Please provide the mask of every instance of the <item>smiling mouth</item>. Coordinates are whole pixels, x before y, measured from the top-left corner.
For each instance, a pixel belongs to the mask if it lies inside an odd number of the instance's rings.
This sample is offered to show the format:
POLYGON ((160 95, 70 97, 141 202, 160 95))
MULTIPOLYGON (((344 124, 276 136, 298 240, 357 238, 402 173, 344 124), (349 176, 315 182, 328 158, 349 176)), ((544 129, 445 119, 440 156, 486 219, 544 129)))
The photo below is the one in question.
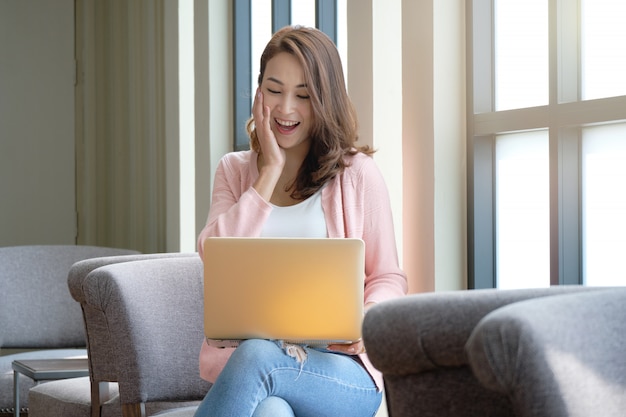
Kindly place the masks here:
POLYGON ((292 132, 299 126, 300 122, 284 120, 279 119, 275 119, 275 121, 277 128, 279 132, 284 134, 288 134, 292 132))

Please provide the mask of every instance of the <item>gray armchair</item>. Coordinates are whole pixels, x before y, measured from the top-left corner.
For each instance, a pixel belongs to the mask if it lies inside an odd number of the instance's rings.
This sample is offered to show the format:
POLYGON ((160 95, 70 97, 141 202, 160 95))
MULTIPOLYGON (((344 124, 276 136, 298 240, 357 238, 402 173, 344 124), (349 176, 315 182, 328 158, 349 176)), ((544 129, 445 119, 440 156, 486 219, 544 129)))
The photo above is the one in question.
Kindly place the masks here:
MULTIPOLYGON (((548 407, 541 400, 541 393, 544 389, 556 392, 555 384, 548 384, 538 364, 544 349, 531 335, 522 350, 516 342, 527 332, 530 319, 537 325, 537 332, 549 333, 563 324, 569 330, 552 334, 559 343, 577 345, 576 350, 593 349, 596 361, 607 361, 604 368, 616 366, 619 371, 610 377, 611 386, 619 392, 611 397, 612 404, 624 404, 626 365, 624 319, 626 311, 622 293, 621 306, 610 309, 603 300, 606 289, 573 286, 523 290, 478 290, 417 294, 379 304, 370 309, 364 318, 363 335, 369 358, 384 375, 387 404, 390 417, 416 416, 459 417, 549 416, 577 416, 582 414, 540 414, 531 406, 548 407), (574 315, 579 298, 590 297, 588 306, 597 303, 597 309, 581 310, 574 315), (535 314, 526 321, 525 314, 535 309, 535 314), (563 315, 557 313, 561 307, 568 318, 560 321, 563 315), (517 323, 509 318, 514 313, 520 319, 517 323), (579 320, 588 314, 587 321, 579 320), (596 337, 593 342, 585 342, 596 337)), ((589 415, 617 416, 597 409, 589 415)), ((562 401, 554 396, 548 400, 562 401)))
POLYGON ((193 415, 193 408, 205 395, 211 385, 200 378, 198 368, 199 351, 203 337, 203 265, 197 254, 178 254, 145 255, 133 257, 98 259, 77 263, 71 270, 68 283, 72 295, 82 308, 88 343, 90 374, 89 379, 65 380, 46 383, 31 390, 30 417, 39 417, 55 415, 69 417, 104 416, 146 416, 172 409, 184 408, 187 414, 193 415))
MULTIPOLYGON (((83 322, 79 307, 72 298, 67 288, 67 278, 69 270, 74 263, 88 258, 137 254, 137 251, 102 247, 65 245, 28 245, 0 248, 0 341, 0 415, 13 415, 13 378, 12 361, 22 359, 63 358, 86 355, 86 343, 83 322)), ((20 378, 19 389, 22 409, 28 407, 28 390, 34 386, 34 382, 28 378, 20 378)))

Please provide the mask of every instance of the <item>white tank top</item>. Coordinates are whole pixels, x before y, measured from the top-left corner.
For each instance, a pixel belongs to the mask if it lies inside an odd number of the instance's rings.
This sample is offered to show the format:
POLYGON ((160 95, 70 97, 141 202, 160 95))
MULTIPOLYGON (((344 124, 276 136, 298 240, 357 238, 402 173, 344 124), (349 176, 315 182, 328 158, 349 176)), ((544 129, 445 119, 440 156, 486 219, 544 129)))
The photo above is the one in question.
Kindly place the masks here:
POLYGON ((318 238, 324 238, 328 237, 325 219, 321 201, 321 190, 320 190, 307 199, 294 205, 284 207, 272 205, 273 209, 266 222, 261 233, 261 237, 295 237, 318 238))

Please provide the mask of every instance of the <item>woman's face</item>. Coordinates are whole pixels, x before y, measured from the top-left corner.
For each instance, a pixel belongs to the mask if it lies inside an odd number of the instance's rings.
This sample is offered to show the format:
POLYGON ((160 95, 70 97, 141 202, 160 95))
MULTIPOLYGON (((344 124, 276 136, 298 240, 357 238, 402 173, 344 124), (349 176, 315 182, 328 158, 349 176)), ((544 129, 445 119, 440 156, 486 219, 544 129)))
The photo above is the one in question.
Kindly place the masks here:
POLYGON ((312 122, 312 107, 302 67, 299 62, 293 55, 284 52, 276 55, 267 62, 261 86, 264 105, 270 107, 270 125, 280 147, 287 150, 310 145, 310 133, 312 122))

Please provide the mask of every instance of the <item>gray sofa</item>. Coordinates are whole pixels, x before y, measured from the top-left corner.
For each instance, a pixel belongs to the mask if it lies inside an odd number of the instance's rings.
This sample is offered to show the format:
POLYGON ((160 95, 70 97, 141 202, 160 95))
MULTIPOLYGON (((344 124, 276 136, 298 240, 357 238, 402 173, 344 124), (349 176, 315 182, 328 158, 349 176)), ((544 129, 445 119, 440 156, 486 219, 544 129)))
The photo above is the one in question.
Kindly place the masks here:
MULTIPOLYGON (((0 247, 0 340, 0 415, 13 415, 13 378, 12 361, 22 359, 59 358, 85 356, 85 333, 80 309, 70 295, 67 286, 67 278, 69 270, 74 263, 88 258, 139 253, 137 251, 102 247, 73 245, 26 245, 11 247, 0 247)), ((28 405, 28 390, 34 386, 34 382, 23 376, 20 380, 20 406, 25 410, 28 405)))
POLYGON ((383 372, 389 416, 451 417, 462 416, 572 417, 593 416, 613 417, 626 416, 626 288, 595 288, 572 286, 562 286, 542 289, 522 290, 476 290, 412 295, 375 306, 365 315, 363 336, 371 362, 383 372))

